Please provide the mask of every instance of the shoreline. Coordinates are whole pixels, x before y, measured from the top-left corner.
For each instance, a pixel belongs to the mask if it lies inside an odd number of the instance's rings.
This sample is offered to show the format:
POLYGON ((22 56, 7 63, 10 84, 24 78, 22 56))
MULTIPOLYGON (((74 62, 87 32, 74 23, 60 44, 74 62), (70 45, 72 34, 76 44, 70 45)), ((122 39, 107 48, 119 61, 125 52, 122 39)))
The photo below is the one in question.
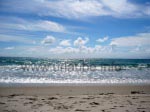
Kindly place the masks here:
POLYGON ((114 86, 118 86, 116 85, 122 86, 126 86, 124 85, 128 86, 127 85, 129 86, 144 85, 142 86, 147 85, 145 86, 150 85, 150 82, 142 83, 106 83, 92 82, 58 82, 54 83, 56 82, 50 83, 1 83, 0 81, 0 87, 26 87, 24 86, 31 87, 38 87, 53 86, 88 86, 86 85, 91 86, 106 86, 104 85, 112 86, 110 85, 114 86))
POLYGON ((135 85, 129 84, 114 85, 110 84, 109 85, 107 84, 103 85, 99 84, 78 84, 72 85, 68 84, 64 85, 58 84, 54 85, 56 84, 50 85, 52 84, 44 86, 36 85, 27 85, 9 86, 3 87, 5 86, 0 86, 0 95, 18 94, 31 95, 57 95, 55 94, 64 95, 76 95, 95 94, 110 93, 123 95, 126 94, 132 94, 130 93, 135 92, 145 94, 150 94, 150 85, 148 84, 137 84, 139 85, 133 84, 135 85))

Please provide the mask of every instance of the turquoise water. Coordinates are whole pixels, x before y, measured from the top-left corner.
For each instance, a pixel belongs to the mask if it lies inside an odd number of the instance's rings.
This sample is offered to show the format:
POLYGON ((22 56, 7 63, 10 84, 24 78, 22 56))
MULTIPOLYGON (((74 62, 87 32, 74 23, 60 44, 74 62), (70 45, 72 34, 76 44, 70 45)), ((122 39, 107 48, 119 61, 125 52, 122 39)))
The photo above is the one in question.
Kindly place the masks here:
POLYGON ((150 59, 54 59, 38 58, 8 57, 0 57, 0 83, 6 84, 11 83, 24 83, 22 84, 29 83, 38 83, 42 84, 49 83, 95 83, 110 84, 115 83, 113 84, 132 83, 150 83, 150 59))

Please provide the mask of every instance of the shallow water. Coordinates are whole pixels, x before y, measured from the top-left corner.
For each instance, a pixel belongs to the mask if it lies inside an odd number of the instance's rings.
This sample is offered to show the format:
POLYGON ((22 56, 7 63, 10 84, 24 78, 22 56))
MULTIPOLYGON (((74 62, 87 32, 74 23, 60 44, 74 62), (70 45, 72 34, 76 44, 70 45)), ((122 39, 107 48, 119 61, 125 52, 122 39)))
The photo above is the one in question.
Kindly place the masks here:
POLYGON ((36 83, 40 84, 51 83, 90 83, 111 84, 126 84, 133 83, 131 84, 142 83, 150 83, 150 59, 53 59, 31 58, 24 58, 18 57, 20 58, 8 57, 0 57, 0 83, 6 84, 11 83, 23 83, 21 84, 30 83, 36 83))

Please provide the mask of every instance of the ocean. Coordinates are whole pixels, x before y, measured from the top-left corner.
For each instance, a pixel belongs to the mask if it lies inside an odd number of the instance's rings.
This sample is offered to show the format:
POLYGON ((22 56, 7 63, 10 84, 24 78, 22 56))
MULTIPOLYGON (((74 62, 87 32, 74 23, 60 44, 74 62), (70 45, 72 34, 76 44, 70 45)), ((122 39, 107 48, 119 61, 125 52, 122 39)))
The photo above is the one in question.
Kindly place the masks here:
POLYGON ((145 84, 150 83, 150 59, 57 59, 39 58, 35 58, 15 57, 0 57, 0 84, 53 84, 67 84, 65 83, 74 84, 87 83, 100 84, 145 84))

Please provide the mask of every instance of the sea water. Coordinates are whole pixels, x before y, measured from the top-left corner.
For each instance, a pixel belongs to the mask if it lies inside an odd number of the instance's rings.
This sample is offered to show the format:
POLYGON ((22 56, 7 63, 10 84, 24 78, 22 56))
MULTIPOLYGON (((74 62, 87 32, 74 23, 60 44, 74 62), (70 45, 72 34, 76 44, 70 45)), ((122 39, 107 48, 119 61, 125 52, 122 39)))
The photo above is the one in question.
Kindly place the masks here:
POLYGON ((65 83, 69 83, 73 84, 74 83, 78 84, 83 83, 114 84, 131 84, 129 83, 136 84, 142 84, 146 83, 149 84, 150 82, 150 59, 59 59, 39 58, 35 58, 15 57, 0 57, 0 83, 3 84, 46 84, 65 83))

